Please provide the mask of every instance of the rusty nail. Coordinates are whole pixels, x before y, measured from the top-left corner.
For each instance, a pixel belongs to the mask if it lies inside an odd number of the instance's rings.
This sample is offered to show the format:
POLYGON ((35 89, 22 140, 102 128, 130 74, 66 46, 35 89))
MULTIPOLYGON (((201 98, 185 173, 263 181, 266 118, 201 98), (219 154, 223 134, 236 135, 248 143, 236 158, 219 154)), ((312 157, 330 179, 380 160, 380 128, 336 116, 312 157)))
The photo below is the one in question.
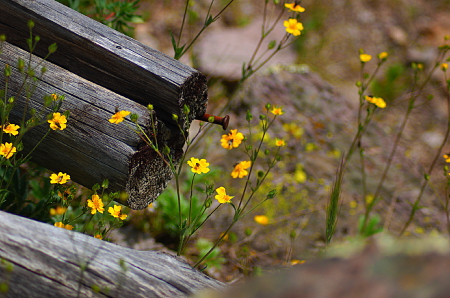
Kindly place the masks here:
POLYGON ((223 116, 225 117, 216 116, 208 114, 205 113, 205 114, 197 119, 198 120, 211 123, 209 119, 213 116, 214 120, 212 123, 217 124, 220 124, 224 130, 226 130, 228 126, 230 117, 228 116, 230 115, 223 116))

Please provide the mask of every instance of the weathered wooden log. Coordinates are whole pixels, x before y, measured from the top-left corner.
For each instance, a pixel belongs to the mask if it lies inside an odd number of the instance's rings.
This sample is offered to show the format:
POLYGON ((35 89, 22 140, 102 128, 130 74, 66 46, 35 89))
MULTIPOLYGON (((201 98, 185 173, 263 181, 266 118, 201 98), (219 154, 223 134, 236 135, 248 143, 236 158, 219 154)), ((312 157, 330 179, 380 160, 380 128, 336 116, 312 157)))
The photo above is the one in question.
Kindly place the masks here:
MULTIPOLYGON (((128 205, 134 209, 143 209, 162 192, 171 176, 171 171, 157 155, 126 125, 135 126, 129 119, 120 124, 112 124, 108 121, 115 112, 116 106, 140 115, 138 125, 151 132, 150 113, 146 107, 93 83, 49 62, 44 62, 47 71, 38 83, 29 104, 28 111, 32 109, 39 111, 44 108, 43 97, 53 93, 64 94, 65 98, 61 107, 61 111, 70 110, 70 115, 66 129, 62 131, 52 131, 37 148, 32 156, 34 161, 56 172, 62 171, 71 175, 72 180, 90 188, 94 183, 100 183, 107 178, 110 182, 110 191, 127 190, 129 194, 128 205)), ((26 52, 5 42, 0 60, 0 68, 4 69, 5 64, 9 64, 13 71, 8 83, 9 96, 16 96, 24 79, 16 67, 18 58, 24 58, 28 56, 26 52)), ((183 138, 165 128, 161 122, 155 122, 160 145, 166 144, 175 152, 182 150, 183 138)), ((25 153, 29 152, 48 131, 49 127, 46 123, 30 130, 23 139, 25 153)), ((21 122, 26 100, 25 92, 21 92, 20 96, 16 98, 16 107, 12 110, 9 121, 17 124, 21 122)), ((42 59, 32 56, 32 65, 38 65, 42 59)), ((4 72, 0 73, 0 81, 4 82, 4 72)), ((47 107, 46 114, 51 111, 47 107)))
POLYGON ((34 33, 40 36, 40 45, 34 53, 43 58, 47 53, 47 47, 56 41, 59 50, 50 56, 50 61, 88 80, 124 96, 145 106, 150 103, 154 105, 160 119, 168 123, 173 123, 172 114, 177 114, 181 119, 184 115, 182 109, 185 104, 190 107, 192 119, 202 116, 206 110, 207 95, 206 78, 198 71, 175 60, 65 6, 53 0, 0 0, 0 32, 6 34, 9 42, 23 49, 28 49, 26 41, 29 36, 29 30, 26 24, 30 19, 35 22, 34 33))
POLYGON ((0 258, 12 264, 12 271, 8 272, 5 268, 4 264, 0 264, 0 282, 7 282, 9 287, 6 297, 168 297, 186 296, 203 288, 223 289, 223 284, 195 270, 183 261, 174 257, 163 253, 150 251, 138 251, 123 247, 79 233, 63 229, 0 211, 0 258), (93 287, 99 289, 97 293, 93 291, 93 287), (124 265, 125 270, 120 266, 121 261, 124 265))
MULTIPOLYGON (((42 58, 47 54, 48 45, 54 42, 58 43, 58 50, 51 55, 47 64, 48 71, 32 98, 32 108, 40 109, 43 96, 55 92, 67 96, 61 110, 70 110, 71 116, 66 131, 51 134, 38 148, 32 157, 36 162, 49 169, 69 173, 74 181, 88 187, 101 182, 107 177, 110 181, 110 190, 114 191, 126 189, 129 195, 127 203, 132 209, 142 209, 158 197, 172 176, 170 169, 156 153, 124 125, 112 125, 107 121, 116 109, 128 110, 141 116, 140 124, 150 132, 150 114, 145 108, 149 103, 154 106, 157 136, 160 147, 169 146, 175 163, 182 152, 184 139, 171 116, 178 115, 180 124, 185 130, 184 104, 190 108, 189 122, 205 114, 207 97, 206 79, 201 73, 108 27, 103 25, 52 0, 23 1, 19 0, 0 0, 0 33, 5 33, 10 44, 5 49, 1 63, 15 66, 18 58, 28 56, 18 48, 29 50, 25 39, 29 37, 28 19, 34 21, 33 35, 40 35, 40 41, 33 54, 42 58)), ((25 152, 31 149, 45 133, 46 128, 40 127, 31 131, 24 140, 25 152)), ((16 72, 12 78, 10 91, 17 91, 22 81, 21 75, 16 72)), ((25 103, 25 96, 18 97, 19 110, 13 113, 13 119, 20 119, 25 103)), ((32 55, 35 62, 40 60, 32 55)))

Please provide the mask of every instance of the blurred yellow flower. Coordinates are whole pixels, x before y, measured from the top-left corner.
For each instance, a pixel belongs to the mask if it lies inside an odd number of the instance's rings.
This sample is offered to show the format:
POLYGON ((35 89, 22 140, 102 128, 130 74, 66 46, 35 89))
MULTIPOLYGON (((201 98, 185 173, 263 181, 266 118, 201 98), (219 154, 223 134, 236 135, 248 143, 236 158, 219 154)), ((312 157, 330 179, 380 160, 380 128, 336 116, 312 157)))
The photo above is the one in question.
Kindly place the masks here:
POLYGON ((50 123, 50 128, 54 130, 64 130, 66 127, 67 120, 65 116, 66 115, 62 115, 59 113, 53 113, 53 118, 47 121, 50 123))
POLYGON ((122 122, 126 116, 127 116, 131 113, 130 111, 126 111, 122 110, 114 114, 109 121, 111 123, 113 123, 118 124, 122 122))
POLYGON ((67 209, 67 208, 60 206, 55 207, 57 208, 51 208, 50 211, 50 215, 52 216, 57 215, 61 215, 65 213, 67 209))
POLYGON ((255 215, 254 217, 254 221, 259 224, 263 225, 267 225, 269 224, 269 220, 267 216, 263 215, 255 215))
POLYGON ((302 23, 297 21, 297 19, 294 19, 290 18, 289 20, 285 21, 284 20, 284 25, 286 28, 286 32, 291 34, 295 36, 299 36, 301 34, 301 30, 303 30, 304 29, 302 23))
POLYGON ((18 130, 20 127, 20 126, 13 124, 9 124, 5 127, 4 125, 3 130, 3 132, 15 136, 19 133, 18 130))
POLYGON ((383 60, 387 58, 388 57, 388 53, 386 52, 382 52, 378 54, 378 58, 381 60, 383 60))
POLYGON ((94 237, 101 240, 103 238, 102 235, 97 233, 97 235, 96 233, 94 237))
POLYGON ((5 157, 7 159, 11 158, 16 151, 17 151, 16 147, 14 147, 12 143, 10 143, 6 142, 6 143, 0 145, 0 155, 5 157))
POLYGON ((374 104, 378 107, 380 108, 384 108, 386 107, 386 103, 385 102, 382 98, 378 97, 375 97, 365 96, 366 101, 368 101, 370 103, 374 104))
POLYGON ((294 2, 295 3, 285 3, 285 7, 291 10, 291 11, 298 12, 304 12, 305 10, 306 9, 302 7, 298 4, 294 2))
POLYGON ((446 163, 450 163, 450 155, 448 154, 444 154, 443 156, 446 162, 446 163))
POLYGON ((92 208, 91 213, 91 214, 95 214, 97 211, 101 213, 102 213, 105 211, 104 206, 104 204, 100 198, 97 194, 93 194, 91 198, 93 199, 87 199, 88 207, 92 208))
POLYGON ((296 123, 292 122, 290 123, 284 123, 283 125, 283 129, 287 132, 292 135, 297 139, 300 139, 302 136, 304 132, 304 131, 303 127, 298 126, 296 123))
POLYGON ((109 207, 108 211, 113 217, 118 218, 122 220, 126 219, 127 217, 127 215, 121 213, 122 206, 116 205, 113 206, 115 207, 109 207))
POLYGON ((70 181, 70 175, 68 175, 65 173, 60 172, 57 174, 53 173, 52 175, 51 173, 50 180, 51 180, 50 183, 53 184, 65 184, 69 179, 70 181))
POLYGON ((283 115, 284 113, 282 109, 282 107, 278 107, 274 106, 270 112, 275 115, 283 115))
POLYGON ((441 70, 445 72, 448 68, 448 64, 446 63, 442 63, 441 66, 441 70))
POLYGON ((293 259, 292 261, 291 259, 291 264, 292 266, 305 263, 306 262, 305 260, 301 260, 293 259))
POLYGON ((286 144, 284 140, 282 139, 280 139, 276 138, 275 140, 275 144, 277 147, 281 147, 286 146, 286 144))
POLYGON ((200 160, 196 158, 192 157, 191 160, 187 161, 188 165, 191 166, 191 170, 192 172, 198 174, 207 173, 211 170, 208 168, 209 164, 206 160, 207 159, 202 159, 200 160))
POLYGON ((373 201, 374 199, 374 195, 372 194, 368 194, 367 196, 366 194, 365 201, 366 201, 366 205, 370 205, 373 201))
POLYGON ((235 178, 242 178, 248 175, 248 171, 247 170, 251 165, 251 161, 241 161, 241 162, 237 164, 231 174, 232 177, 235 178))
POLYGON ((53 101, 57 101, 58 99, 58 97, 56 93, 52 93, 54 94, 51 94, 51 98, 53 101))
POLYGON ((231 150, 233 148, 237 148, 241 143, 244 138, 243 134, 239 132, 238 133, 236 128, 235 130, 231 130, 229 134, 225 135, 222 135, 221 141, 221 145, 223 148, 231 150))
POLYGON ((369 62, 372 58, 371 55, 365 54, 360 54, 360 61, 363 63, 369 62))
POLYGON ((61 222, 55 222, 54 226, 56 227, 68 229, 66 230, 72 230, 73 228, 73 226, 69 224, 65 225, 61 222))
POLYGON ((226 191, 224 187, 220 187, 216 189, 217 195, 215 195, 215 199, 220 203, 230 203, 232 198, 235 196, 230 196, 226 194, 226 191))

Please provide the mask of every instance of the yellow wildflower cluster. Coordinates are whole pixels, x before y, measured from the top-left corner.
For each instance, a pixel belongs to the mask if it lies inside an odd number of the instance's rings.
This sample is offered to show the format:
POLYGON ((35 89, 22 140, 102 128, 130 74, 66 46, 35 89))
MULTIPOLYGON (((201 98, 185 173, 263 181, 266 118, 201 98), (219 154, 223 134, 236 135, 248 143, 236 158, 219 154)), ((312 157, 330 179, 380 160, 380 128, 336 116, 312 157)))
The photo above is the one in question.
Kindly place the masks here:
POLYGON ((69 224, 64 225, 64 223, 62 222, 57 222, 53 225, 56 227, 63 228, 69 230, 73 230, 73 226, 69 224))
POLYGON ((49 125, 50 123, 50 128, 53 130, 64 130, 66 127, 67 120, 65 116, 66 115, 62 115, 59 113, 53 113, 52 119, 48 120, 49 125))
POLYGON ((233 148, 237 148, 241 143, 244 138, 243 134, 241 132, 237 132, 237 129, 233 130, 229 133, 230 134, 222 135, 221 142, 221 146, 226 149, 230 150, 233 148))
POLYGON ((131 113, 130 111, 126 111, 122 110, 123 111, 116 112, 109 120, 110 123, 113 123, 118 124, 122 122, 126 116, 127 116, 131 113))
POLYGON ((370 103, 374 104, 378 107, 380 108, 384 108, 386 107, 386 103, 385 102, 382 98, 378 97, 375 97, 365 96, 366 101, 368 101, 370 103))
POLYGON ((3 125, 3 132, 11 135, 16 136, 19 132, 17 131, 21 128, 19 127, 21 126, 13 124, 3 125))
MULTIPOLYGON (((289 18, 288 20, 284 21, 284 24, 283 24, 286 28, 286 33, 294 35, 292 36, 297 36, 301 35, 301 31, 304 29, 302 22, 298 22, 297 18, 289 18)), ((285 3, 285 8, 287 8, 291 11, 295 13, 300 13, 305 11, 305 9, 296 2, 292 2, 294 3, 285 3)))
POLYGON ((3 144, 0 144, 0 155, 6 158, 7 159, 11 158, 16 151, 17 151, 16 147, 14 147, 12 143, 9 143, 7 142, 3 144))
POLYGON ((90 200, 89 198, 87 202, 89 207, 91 208, 91 214, 96 214, 97 210, 99 213, 103 213, 105 211, 103 202, 102 201, 100 197, 96 194, 93 194, 90 200))
POLYGON ((108 211, 113 217, 118 218, 121 220, 123 220, 127 218, 127 215, 121 212, 122 206, 116 205, 113 206, 115 207, 110 207, 109 206, 108 211))
POLYGON ((232 198, 235 196, 230 196, 226 194, 226 190, 224 187, 220 187, 216 189, 217 195, 215 195, 215 199, 220 203, 222 204, 225 203, 230 203, 232 198))
POLYGON ((65 184, 69 179, 70 181, 70 175, 69 175, 65 173, 60 172, 57 174, 53 173, 50 177, 50 183, 53 184, 65 184))
POLYGON ((211 170, 208 168, 209 164, 206 160, 207 159, 199 159, 192 157, 191 160, 187 161, 188 165, 191 166, 191 170, 192 172, 198 174, 207 173, 211 170))
POLYGON ((446 162, 446 163, 450 163, 450 154, 444 154, 443 156, 446 162))
POLYGON ((242 178, 248 175, 248 173, 247 169, 250 168, 251 165, 251 161, 242 161, 236 165, 235 166, 231 174, 232 177, 235 178, 242 178))

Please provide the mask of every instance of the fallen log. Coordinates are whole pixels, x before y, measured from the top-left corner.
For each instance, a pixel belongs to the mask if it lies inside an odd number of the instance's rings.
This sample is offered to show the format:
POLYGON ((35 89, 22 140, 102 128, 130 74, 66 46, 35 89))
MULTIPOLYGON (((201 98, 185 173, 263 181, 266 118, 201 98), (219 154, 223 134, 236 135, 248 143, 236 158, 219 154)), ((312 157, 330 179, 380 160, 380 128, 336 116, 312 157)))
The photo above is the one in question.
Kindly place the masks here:
POLYGON ((151 251, 138 251, 123 247, 79 233, 63 229, 0 211, 0 282, 8 284, 7 297, 174 297, 187 296, 199 290, 206 288, 222 289, 225 285, 193 269, 185 262, 177 258, 163 253, 151 251))

